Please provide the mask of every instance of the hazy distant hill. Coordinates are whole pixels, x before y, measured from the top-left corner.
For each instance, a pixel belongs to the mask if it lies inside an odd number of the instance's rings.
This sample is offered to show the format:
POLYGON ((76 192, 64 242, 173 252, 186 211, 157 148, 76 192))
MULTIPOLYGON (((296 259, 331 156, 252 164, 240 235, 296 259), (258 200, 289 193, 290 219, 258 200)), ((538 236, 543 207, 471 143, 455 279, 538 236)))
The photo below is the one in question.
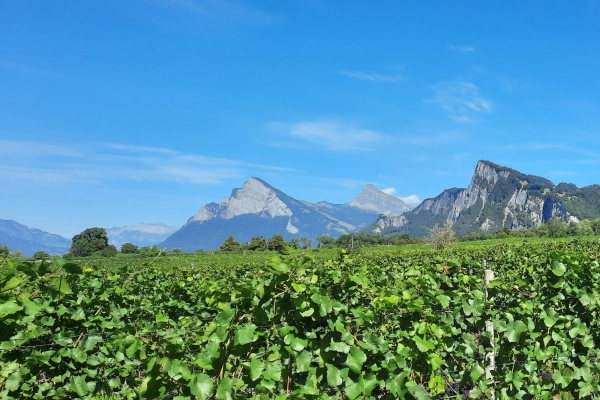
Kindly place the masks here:
POLYGON ((15 221, 11 220, 0 220, 0 246, 8 246, 11 251, 19 250, 26 256, 31 256, 36 252, 42 250, 53 255, 55 254, 60 255, 65 254, 69 249, 71 245, 71 240, 58 235, 45 232, 38 229, 30 228, 15 221))
POLYGON ((160 246, 170 249, 179 248, 185 251, 194 251, 198 249, 218 249, 221 243, 232 233, 239 242, 245 243, 255 236, 263 236, 268 239, 275 234, 282 234, 286 240, 303 237, 314 239, 319 235, 328 234, 333 237, 359 231, 367 226, 381 214, 399 214, 413 208, 398 198, 382 192, 372 185, 368 185, 354 200, 345 204, 333 204, 326 202, 311 203, 306 201, 296 200, 258 178, 252 177, 240 188, 233 190, 231 196, 218 203, 211 203, 204 206, 179 230, 165 240, 160 246))
POLYGON ((365 231, 373 233, 407 233, 414 236, 426 236, 427 228, 437 224, 450 223, 456 232, 463 234, 476 231, 486 231, 493 232, 505 227, 513 229, 523 229, 537 227, 553 217, 557 217, 565 221, 600 218, 600 184, 579 188, 573 184, 562 183, 556 186, 549 179, 527 174, 483 160, 478 162, 469 186, 465 189, 455 188, 445 190, 434 198, 427 199, 411 211, 398 216, 382 216, 365 231))
POLYGON ((170 226, 163 223, 142 223, 134 225, 129 225, 107 229, 107 233, 109 240, 109 244, 114 244, 119 250, 123 243, 131 243, 137 245, 138 247, 149 246, 161 243, 163 241, 173 233, 177 231, 180 227, 170 226))

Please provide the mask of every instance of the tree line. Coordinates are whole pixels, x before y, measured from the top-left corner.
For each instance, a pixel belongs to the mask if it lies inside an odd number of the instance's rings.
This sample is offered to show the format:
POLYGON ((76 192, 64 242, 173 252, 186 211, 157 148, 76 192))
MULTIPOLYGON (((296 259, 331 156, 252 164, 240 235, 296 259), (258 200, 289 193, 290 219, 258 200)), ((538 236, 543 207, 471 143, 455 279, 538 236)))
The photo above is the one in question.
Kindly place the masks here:
MULTIPOLYGON (((430 233, 429 237, 421 238, 412 237, 407 234, 384 235, 361 232, 343 235, 335 239, 328 235, 321 235, 316 238, 316 248, 340 248, 353 249, 366 246, 399 245, 426 243, 432 244, 432 237, 437 235, 437 241, 460 241, 470 241, 524 237, 537 237, 560 238, 564 237, 600 235, 600 219, 565 222, 557 218, 552 218, 539 227, 525 230, 516 230, 505 227, 494 232, 473 232, 463 235, 456 234, 452 231, 450 226, 429 229, 430 233)), ((86 229, 73 237, 71 246, 65 258, 97 256, 106 257, 113 257, 119 254, 138 254, 144 257, 154 257, 164 253, 157 245, 140 247, 131 243, 124 243, 119 249, 115 246, 108 243, 108 235, 104 228, 95 227, 86 229)), ((309 238, 295 238, 286 242, 281 234, 276 234, 268 239, 262 236, 252 237, 248 243, 242 243, 236 240, 234 235, 229 235, 220 246, 219 250, 225 252, 260 251, 278 251, 286 247, 298 249, 310 249, 313 244, 313 240, 309 238)), ((23 256, 19 249, 11 253, 7 246, 0 246, 0 258, 12 257, 19 258, 23 256)), ((44 251, 39 251, 34 254, 33 259, 44 259, 50 256, 44 251)), ((178 248, 167 252, 173 254, 182 253, 178 248)))

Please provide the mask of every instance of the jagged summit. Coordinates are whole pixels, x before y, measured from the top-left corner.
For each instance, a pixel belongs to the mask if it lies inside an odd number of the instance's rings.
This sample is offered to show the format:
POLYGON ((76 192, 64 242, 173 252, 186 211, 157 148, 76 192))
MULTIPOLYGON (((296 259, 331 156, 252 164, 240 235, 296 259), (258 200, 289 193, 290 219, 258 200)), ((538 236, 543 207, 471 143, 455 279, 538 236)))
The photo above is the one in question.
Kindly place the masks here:
POLYGON ((289 216, 293 213, 282 200, 280 197, 280 192, 259 178, 252 177, 240 188, 233 189, 231 196, 222 200, 219 204, 214 203, 210 203, 202 207, 193 217, 189 219, 186 225, 197 222, 203 222, 218 217, 225 219, 230 219, 240 215, 265 213, 271 217, 284 216, 289 216))
POLYGON ((446 190, 436 197, 424 200, 421 205, 399 217, 381 217, 367 231, 378 233, 404 232, 416 236, 427 235, 427 228, 437 224, 451 224, 454 230, 462 234, 475 231, 495 231, 504 227, 515 229, 525 229, 539 226, 554 216, 567 221, 600 216, 600 205, 591 200, 600 191, 600 187, 588 187, 580 189, 571 184, 561 184, 556 186, 548 179, 534 175, 527 175, 513 169, 480 159, 477 164, 471 181, 467 188, 455 188, 446 190), (569 195, 565 195, 564 190, 570 190, 569 195))
POLYGON ((346 203, 347 205, 378 212, 379 214, 390 215, 399 215, 414 208, 397 197, 387 194, 380 190, 373 184, 369 183, 365 187, 351 202, 346 203))
POLYGON ((369 185, 351 202, 344 204, 334 204, 327 202, 314 203, 294 199, 257 177, 251 177, 239 188, 232 190, 231 196, 218 203, 210 203, 203 206, 187 222, 182 228, 164 241, 161 245, 168 248, 179 248, 185 251, 217 248, 231 233, 241 242, 249 241, 254 236, 270 237, 274 234, 283 234, 286 240, 303 237, 314 239, 320 235, 326 234, 336 237, 363 229, 376 219, 379 214, 399 214, 412 208, 396 197, 383 193, 373 185, 369 185))

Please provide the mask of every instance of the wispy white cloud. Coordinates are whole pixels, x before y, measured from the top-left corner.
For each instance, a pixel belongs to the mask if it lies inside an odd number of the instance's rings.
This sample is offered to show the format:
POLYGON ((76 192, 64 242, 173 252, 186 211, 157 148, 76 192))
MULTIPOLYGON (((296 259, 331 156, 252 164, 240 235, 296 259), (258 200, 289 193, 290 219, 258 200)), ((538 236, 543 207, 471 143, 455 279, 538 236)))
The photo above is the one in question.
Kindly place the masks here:
POLYGON ((366 73, 368 72, 356 71, 349 71, 343 70, 339 73, 346 76, 352 78, 376 82, 387 82, 392 83, 399 82, 407 80, 405 77, 399 74, 384 74, 372 72, 366 73))
POLYGON ((418 195, 408 195, 410 196, 402 197, 398 197, 405 202, 414 206, 415 206, 421 203, 421 201, 418 195))
POLYGON ((505 77, 499 76, 498 75, 497 79, 500 85, 500 88, 502 92, 506 93, 519 92, 524 90, 525 89, 525 85, 524 85, 517 80, 515 79, 510 79, 505 77))
MULTIPOLYGON (((465 140, 468 135, 466 132, 454 131, 443 131, 445 132, 422 133, 418 133, 405 136, 399 140, 406 144, 417 146, 426 146, 447 144, 460 142, 465 140)), ((429 159, 427 156, 425 160, 429 159)))
POLYGON ((397 196, 396 193, 396 189, 392 187, 387 188, 381 190, 381 191, 389 195, 395 196, 406 203, 413 205, 417 205, 421 203, 421 202, 418 195, 401 196, 397 196))
POLYGON ((155 2, 177 9, 204 17, 222 20, 228 20, 238 22, 256 24, 268 24, 273 22, 278 19, 272 14, 240 1, 222 0, 155 0, 155 2))
POLYGON ((245 161, 217 158, 194 154, 187 154, 172 149, 130 145, 118 143, 99 143, 84 145, 62 145, 31 141, 15 141, 1 140, 0 145, 0 177, 4 180, 53 184, 92 184, 119 180, 123 181, 174 182, 199 185, 220 183, 227 179, 253 175, 257 170, 275 172, 292 171, 282 167, 249 163, 245 161))
POLYGON ((490 113, 493 107, 490 101, 481 96, 479 87, 472 83, 463 81, 455 81, 453 82, 442 82, 438 83, 432 87, 435 93, 433 98, 428 101, 438 104, 446 113, 448 117, 458 122, 473 122, 475 115, 482 113, 490 113))
POLYGON ((276 122, 269 125, 270 130, 281 132, 292 138, 315 144, 322 149, 333 151, 358 151, 373 150, 373 146, 377 145, 387 139, 386 136, 373 130, 365 129, 337 120, 327 119, 312 121, 306 121, 295 123, 284 123, 276 122))
POLYGON ((450 49, 464 53, 468 53, 475 52, 476 50, 474 46, 470 45, 462 45, 458 46, 454 45, 449 45, 449 47, 450 49))
POLYGON ((173 154, 179 154, 179 152, 171 149, 165 148, 157 148, 145 146, 130 145, 117 143, 106 143, 105 146, 119 150, 129 151, 139 153, 150 153, 173 154))

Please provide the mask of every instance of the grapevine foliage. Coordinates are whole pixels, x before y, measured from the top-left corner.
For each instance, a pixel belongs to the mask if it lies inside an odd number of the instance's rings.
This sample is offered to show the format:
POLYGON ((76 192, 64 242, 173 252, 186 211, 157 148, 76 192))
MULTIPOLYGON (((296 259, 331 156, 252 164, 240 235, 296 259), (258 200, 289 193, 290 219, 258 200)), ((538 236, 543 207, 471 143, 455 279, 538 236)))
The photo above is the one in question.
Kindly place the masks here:
POLYGON ((169 268, 157 263, 138 267, 92 268, 60 260, 53 263, 46 260, 15 265, 5 259, 0 280, 0 397, 9 399, 88 398, 104 394, 118 398, 228 399, 245 398, 383 399, 486 398, 493 394, 502 399, 527 398, 553 399, 555 395, 582 397, 598 395, 600 366, 595 362, 600 341, 598 245, 593 241, 576 240, 564 243, 530 244, 448 250, 443 257, 431 251, 405 252, 375 249, 352 255, 342 252, 326 262, 300 252, 276 257, 261 266, 255 264, 232 269, 192 265, 169 268), (485 268, 494 270, 497 278, 486 288, 482 279, 485 268), (495 357, 495 368, 489 368, 492 353, 495 357), (485 329, 491 322, 495 335, 485 329))

